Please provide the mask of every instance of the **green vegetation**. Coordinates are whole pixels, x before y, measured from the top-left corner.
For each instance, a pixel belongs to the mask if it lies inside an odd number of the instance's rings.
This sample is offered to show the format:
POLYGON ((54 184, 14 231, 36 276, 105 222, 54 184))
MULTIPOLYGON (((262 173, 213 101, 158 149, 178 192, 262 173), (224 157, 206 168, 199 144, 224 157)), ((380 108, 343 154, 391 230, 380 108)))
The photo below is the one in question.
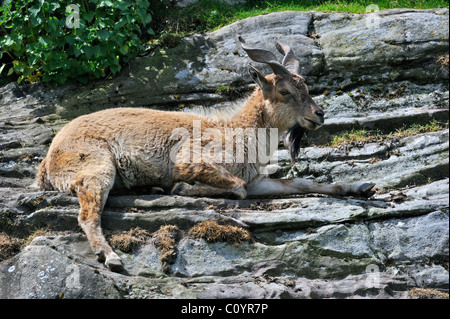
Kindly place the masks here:
POLYGON ((375 138, 380 135, 378 133, 374 133, 364 129, 356 130, 357 129, 353 129, 350 131, 344 132, 338 135, 334 136, 332 140, 329 144, 331 146, 336 146, 344 144, 346 144, 354 142, 366 142, 375 138))
POLYGON ((146 1, 142 0, 128 1, 81 0, 77 2, 80 16, 79 27, 69 27, 67 21, 73 23, 73 11, 66 6, 71 2, 60 0, 37 1, 25 0, 5 0, 0 7, 0 76, 20 82, 47 82, 59 84, 74 80, 85 83, 92 79, 114 75, 133 57, 156 45, 171 47, 176 45, 182 36, 192 33, 216 29, 228 24, 253 16, 286 10, 305 11, 342 11, 358 13, 364 13, 369 5, 376 4, 380 10, 392 8, 410 8, 423 9, 449 6, 448 2, 443 0, 417 0, 413 1, 363 0, 352 1, 342 0, 251 0, 231 5, 218 0, 201 0, 186 8, 175 7, 172 0, 146 1))
POLYGON ((356 143, 363 143, 373 141, 380 141, 387 138, 391 138, 395 137, 399 138, 429 132, 433 132, 448 128, 448 122, 446 123, 439 122, 434 119, 433 118, 430 122, 423 125, 417 124, 413 124, 409 126, 405 126, 392 132, 388 134, 383 134, 378 131, 375 131, 363 129, 353 129, 349 131, 334 136, 330 143, 327 145, 332 146, 337 146, 345 144, 356 143))
POLYGON ((2 48, 0 55, 1 62, 0 71, 8 76, 15 74, 18 82, 24 81, 33 82, 40 81, 61 84, 72 78, 85 84, 89 79, 102 77, 119 72, 122 64, 127 62, 143 50, 141 41, 146 25, 152 20, 148 11, 149 3, 143 0, 133 1, 111 1, 89 0, 79 1, 79 26, 75 25, 77 12, 67 6, 67 1, 59 0, 41 1, 19 0, 14 1, 8 0, 0 8, 0 44, 2 48))
POLYGON ((174 33, 213 30, 243 19, 253 16, 282 11, 312 11, 365 13, 369 5, 376 5, 381 10, 396 8, 408 8, 423 9, 443 7, 448 7, 449 3, 445 0, 399 0, 395 1, 383 0, 358 0, 354 1, 342 0, 251 0, 242 3, 226 4, 219 0, 199 0, 197 3, 187 8, 173 8, 170 10, 164 10, 169 7, 161 5, 154 11, 154 18, 159 20, 159 29, 174 33))
POLYGON ((401 137, 419 134, 421 133, 432 132, 438 131, 443 129, 448 128, 448 122, 446 123, 439 122, 434 119, 428 123, 424 125, 416 124, 412 124, 412 125, 408 127, 404 126, 403 128, 395 130, 397 131, 395 132, 390 134, 389 136, 401 137))

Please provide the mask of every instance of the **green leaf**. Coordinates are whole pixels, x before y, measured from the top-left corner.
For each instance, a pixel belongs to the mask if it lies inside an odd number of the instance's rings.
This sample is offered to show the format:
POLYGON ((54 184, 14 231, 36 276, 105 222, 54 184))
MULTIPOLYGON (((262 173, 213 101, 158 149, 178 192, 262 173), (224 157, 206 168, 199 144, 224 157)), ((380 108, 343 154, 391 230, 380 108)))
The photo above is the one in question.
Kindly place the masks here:
POLYGON ((56 10, 60 8, 62 6, 57 2, 52 2, 51 4, 50 2, 49 11, 51 13, 52 13, 56 10))
POLYGON ((41 13, 40 15, 41 9, 41 7, 39 6, 37 7, 33 7, 29 9, 30 13, 30 19, 31 23, 33 26, 37 26, 41 24, 43 20, 42 17, 41 13))
POLYGON ((81 68, 83 72, 88 73, 90 72, 91 68, 91 67, 88 61, 83 61, 81 64, 81 68))
POLYGON ((112 7, 113 5, 114 4, 110 1, 101 1, 99 5, 97 6, 100 7, 112 7))
POLYGON ((11 67, 8 71, 7 76, 9 76, 13 74, 14 72, 14 67, 11 67))
POLYGON ((46 47, 50 45, 52 41, 51 38, 50 38, 46 36, 42 37, 42 36, 38 38, 38 43, 42 44, 45 48, 46 47))
POLYGON ((48 69, 51 71, 54 71, 60 68, 60 66, 58 62, 56 61, 49 61, 48 65, 48 69))
POLYGON ((114 6, 115 8, 120 10, 121 11, 129 11, 127 10, 128 8, 131 4, 131 2, 116 1, 115 3, 114 1, 114 6))
POLYGON ((113 64, 115 65, 111 65, 110 67, 110 71, 114 74, 118 73, 121 69, 121 66, 119 65, 113 64))
POLYGON ((40 60, 41 62, 42 54, 38 53, 40 54, 32 54, 32 55, 28 57, 28 62, 29 66, 34 67, 39 64, 40 60))
POLYGON ((2 43, 2 45, 6 47, 11 47, 14 43, 15 45, 15 42, 13 38, 9 35, 6 35, 2 41, 0 43, 2 43))
POLYGON ((39 6, 35 6, 29 9, 30 15, 30 16, 36 18, 34 17, 38 17, 37 16, 41 10, 41 7, 39 6))
POLYGON ((59 20, 55 17, 49 17, 49 19, 48 23, 50 27, 51 31, 56 31, 60 28, 58 26, 59 24, 59 20))
POLYGON ((44 73, 43 78, 42 76, 42 81, 45 82, 49 82, 53 80, 53 78, 52 74, 48 73, 44 73))
POLYGON ((19 73, 23 73, 26 67, 26 63, 21 61, 13 61, 13 66, 15 71, 19 73))
POLYGON ((93 49, 93 57, 97 59, 97 58, 101 56, 101 51, 99 46, 94 46, 93 49))
POLYGON ((129 47, 126 45, 122 46, 121 46, 119 50, 121 54, 126 55, 127 55, 129 51, 129 47))
POLYGON ((148 8, 150 5, 149 1, 143 0, 137 0, 136 2, 139 8, 140 7, 145 9, 149 9, 148 8))
POLYGON ((143 24, 147 24, 151 22, 151 15, 147 14, 147 12, 146 11, 142 9, 138 9, 138 14, 143 24))
POLYGON ((34 70, 33 68, 26 67, 23 72, 23 75, 26 77, 32 74, 34 70))
POLYGON ((128 23, 127 22, 126 18, 124 18, 122 17, 116 24, 115 22, 114 28, 115 30, 119 30, 124 26, 128 23))
POLYGON ((69 36, 66 36, 64 40, 65 40, 65 42, 71 46, 73 46, 75 42, 75 40, 73 36, 71 35, 67 35, 69 36))
POLYGON ((85 46, 84 45, 83 50, 85 54, 87 59, 91 59, 93 57, 94 53, 93 47, 89 46, 85 46))
POLYGON ((66 21, 64 17, 63 19, 59 20, 59 26, 60 28, 64 28, 66 25, 66 21))
POLYGON ((67 81, 67 77, 64 76, 64 75, 57 73, 56 75, 55 73, 54 79, 57 83, 62 84, 63 84, 67 81))
POLYGON ((111 35, 111 32, 106 30, 101 30, 97 32, 97 37, 98 35, 99 40, 106 41, 108 40, 111 35))
POLYGON ((1 74, 6 65, 7 64, 3 64, 0 68, 0 74, 1 74))
POLYGON ((86 20, 86 21, 90 23, 90 21, 91 23, 94 17, 95 13, 96 12, 90 11, 92 12, 87 12, 82 14, 82 18, 86 20))
POLYGON ((42 21, 43 21, 41 17, 39 16, 35 17, 31 17, 30 19, 31 23, 34 27, 41 25, 42 21))

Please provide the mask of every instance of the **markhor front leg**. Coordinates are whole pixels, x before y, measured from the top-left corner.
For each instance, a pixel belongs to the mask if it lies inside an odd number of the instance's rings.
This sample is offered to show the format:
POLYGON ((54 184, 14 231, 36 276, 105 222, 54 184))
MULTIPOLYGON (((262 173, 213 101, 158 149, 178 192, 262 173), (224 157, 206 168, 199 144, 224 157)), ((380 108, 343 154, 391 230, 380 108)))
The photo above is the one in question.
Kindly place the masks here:
POLYGON ((247 196, 272 196, 316 193, 325 194, 335 196, 356 195, 354 196, 369 197, 376 193, 372 190, 375 184, 369 183, 356 183, 346 184, 342 183, 330 184, 322 184, 313 182, 306 179, 299 178, 289 179, 272 179, 262 176, 258 177, 249 184, 248 189, 247 196))
POLYGON ((115 173, 115 169, 112 162, 100 168, 96 167, 90 167, 89 173, 80 172, 76 175, 71 187, 73 191, 77 194, 81 207, 78 219, 79 224, 85 233, 87 237, 92 249, 97 256, 97 260, 105 264, 111 271, 120 272, 124 269, 121 259, 113 250, 104 237, 101 226, 101 214, 109 192, 114 182, 115 173))

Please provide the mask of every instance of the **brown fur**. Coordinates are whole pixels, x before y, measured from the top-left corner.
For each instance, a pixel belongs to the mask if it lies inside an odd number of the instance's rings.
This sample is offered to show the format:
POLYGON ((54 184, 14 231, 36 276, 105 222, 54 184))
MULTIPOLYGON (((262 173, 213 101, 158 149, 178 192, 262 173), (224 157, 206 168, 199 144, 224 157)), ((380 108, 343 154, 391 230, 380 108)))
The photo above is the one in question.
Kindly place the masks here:
MULTIPOLYGON (((78 220, 99 260, 115 271, 120 271, 123 267, 120 259, 107 243, 102 233, 100 222, 101 213, 111 188, 150 186, 162 187, 173 194, 189 196, 229 196, 242 199, 247 196, 284 195, 308 192, 318 192, 328 194, 358 194, 367 195, 373 184, 332 185, 322 185, 299 179, 289 181, 269 179, 260 175, 260 167, 266 163, 235 162, 221 163, 181 161, 181 150, 173 162, 170 157, 170 150, 180 141, 170 138, 174 129, 181 128, 193 135, 193 121, 200 121, 202 133, 209 128, 216 128, 220 133, 223 142, 226 128, 277 128, 280 134, 297 123, 304 129, 315 130, 323 123, 323 112, 309 96, 304 80, 298 74, 270 75, 266 77, 252 67, 251 75, 259 86, 240 109, 229 119, 209 117, 196 114, 160 111, 140 108, 114 108, 78 117, 66 125, 56 136, 39 168, 37 183, 41 190, 55 190, 74 193, 78 196, 81 208, 78 220)), ((201 141, 201 148, 205 146, 208 141, 201 141)), ((191 138, 185 142, 194 145, 191 138)), ((243 151, 249 151, 246 143, 243 151)))

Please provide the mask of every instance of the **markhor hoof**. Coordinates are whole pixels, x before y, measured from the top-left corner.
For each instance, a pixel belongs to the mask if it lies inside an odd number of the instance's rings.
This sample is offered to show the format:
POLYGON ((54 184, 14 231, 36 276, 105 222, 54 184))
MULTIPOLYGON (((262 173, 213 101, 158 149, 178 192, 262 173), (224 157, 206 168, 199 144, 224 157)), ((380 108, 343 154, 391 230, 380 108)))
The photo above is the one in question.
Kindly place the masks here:
POLYGON ((110 259, 106 260, 105 264, 111 271, 116 272, 120 272, 124 269, 122 261, 120 259, 112 258, 114 259, 110 259))
POLYGON ((189 185, 185 182, 179 182, 175 184, 172 189, 171 192, 172 195, 179 195, 183 196, 185 191, 189 185))
POLYGON ((368 198, 374 195, 375 193, 375 191, 373 189, 375 185, 376 184, 370 183, 363 183, 362 185, 358 187, 358 195, 368 198))

